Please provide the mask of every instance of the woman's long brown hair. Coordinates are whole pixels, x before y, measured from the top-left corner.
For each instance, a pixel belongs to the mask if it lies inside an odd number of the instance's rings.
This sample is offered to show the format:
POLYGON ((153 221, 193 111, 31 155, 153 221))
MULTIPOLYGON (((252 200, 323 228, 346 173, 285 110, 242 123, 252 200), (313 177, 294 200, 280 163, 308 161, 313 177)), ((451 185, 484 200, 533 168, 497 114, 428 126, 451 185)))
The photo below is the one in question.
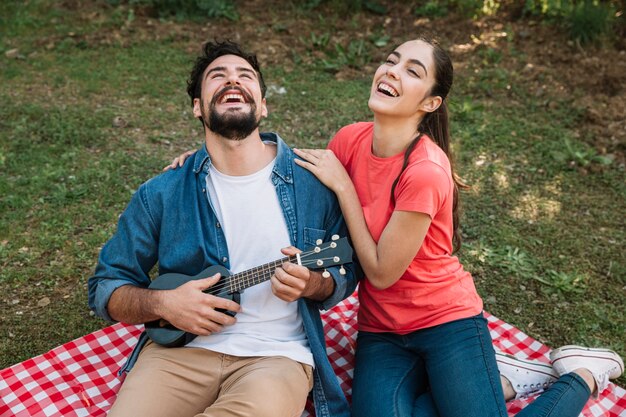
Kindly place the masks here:
POLYGON ((394 181, 391 190, 391 199, 395 206, 395 189, 400 177, 408 165, 410 156, 416 145, 424 134, 431 138, 446 154, 450 162, 451 172, 454 184, 453 199, 453 252, 459 251, 462 243, 460 231, 460 210, 459 189, 469 188, 454 171, 454 160, 450 145, 449 123, 446 99, 453 83, 453 66, 449 54, 442 49, 436 41, 426 38, 417 38, 432 47, 435 66, 435 82, 429 95, 442 97, 442 103, 435 111, 427 113, 418 126, 418 135, 409 145, 405 151, 402 169, 394 181))

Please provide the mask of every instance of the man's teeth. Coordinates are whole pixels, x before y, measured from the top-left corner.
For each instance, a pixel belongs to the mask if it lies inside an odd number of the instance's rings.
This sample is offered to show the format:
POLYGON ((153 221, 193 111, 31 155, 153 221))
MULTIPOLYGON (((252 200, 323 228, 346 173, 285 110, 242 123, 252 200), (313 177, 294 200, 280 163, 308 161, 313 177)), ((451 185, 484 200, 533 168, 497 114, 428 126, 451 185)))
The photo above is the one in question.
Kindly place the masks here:
POLYGON ((243 95, 239 94, 227 94, 222 97, 220 103, 232 102, 236 102, 245 103, 245 101, 243 95))
POLYGON ((393 97, 397 97, 399 95, 397 91, 392 87, 388 85, 383 83, 379 83, 378 88, 378 90, 389 95, 393 97))

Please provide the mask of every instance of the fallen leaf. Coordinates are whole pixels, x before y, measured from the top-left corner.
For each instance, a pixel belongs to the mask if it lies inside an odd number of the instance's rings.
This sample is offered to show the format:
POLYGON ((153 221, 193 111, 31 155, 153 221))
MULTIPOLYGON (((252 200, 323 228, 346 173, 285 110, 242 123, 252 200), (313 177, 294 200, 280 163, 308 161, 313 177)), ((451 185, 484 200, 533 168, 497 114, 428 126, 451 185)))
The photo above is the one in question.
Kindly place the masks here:
POLYGON ((5 57, 9 58, 10 59, 17 59, 22 58, 22 54, 21 56, 19 49, 15 48, 16 49, 11 49, 5 52, 5 57))
POLYGON ((126 127, 128 123, 125 119, 120 116, 117 116, 113 119, 112 126, 118 128, 122 128, 126 127))
POLYGON ((38 301, 37 305, 40 307, 44 307, 50 304, 51 302, 49 298, 48 297, 44 297, 38 301))

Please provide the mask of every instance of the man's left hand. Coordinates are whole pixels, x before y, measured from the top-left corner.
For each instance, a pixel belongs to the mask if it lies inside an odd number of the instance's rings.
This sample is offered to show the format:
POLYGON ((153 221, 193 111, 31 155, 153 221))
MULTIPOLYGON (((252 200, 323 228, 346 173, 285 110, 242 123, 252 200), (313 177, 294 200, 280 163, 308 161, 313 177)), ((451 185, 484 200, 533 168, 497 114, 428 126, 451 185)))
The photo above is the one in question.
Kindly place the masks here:
MULTIPOLYGON (((334 288, 334 282, 332 278, 323 278, 321 273, 310 270, 306 267, 291 263, 285 263, 280 267, 276 268, 275 272, 271 279, 272 291, 277 297, 285 301, 290 302, 295 301, 300 298, 305 297, 317 300, 324 300, 331 294, 334 288)), ((293 256, 302 251, 292 246, 280 250, 284 255, 293 256)))

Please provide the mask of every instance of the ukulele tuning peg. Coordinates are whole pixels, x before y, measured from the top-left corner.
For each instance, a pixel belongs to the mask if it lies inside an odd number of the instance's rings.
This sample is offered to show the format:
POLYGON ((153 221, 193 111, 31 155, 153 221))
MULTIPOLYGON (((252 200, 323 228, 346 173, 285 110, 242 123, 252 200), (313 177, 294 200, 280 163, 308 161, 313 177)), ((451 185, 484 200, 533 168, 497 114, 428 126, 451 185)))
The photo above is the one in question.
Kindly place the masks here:
POLYGON ((316 245, 321 245, 323 242, 323 240, 321 239, 317 239, 316 241, 316 245))
POLYGON ((324 273, 323 271, 322 275, 324 278, 328 278, 332 275, 326 270, 324 270, 324 273))
POLYGON ((342 275, 346 275, 346 271, 342 265, 339 270, 339 273, 342 275))
POLYGON ((339 235, 335 235, 337 234, 333 235, 332 234, 331 241, 332 239, 334 241, 339 240, 339 235))

